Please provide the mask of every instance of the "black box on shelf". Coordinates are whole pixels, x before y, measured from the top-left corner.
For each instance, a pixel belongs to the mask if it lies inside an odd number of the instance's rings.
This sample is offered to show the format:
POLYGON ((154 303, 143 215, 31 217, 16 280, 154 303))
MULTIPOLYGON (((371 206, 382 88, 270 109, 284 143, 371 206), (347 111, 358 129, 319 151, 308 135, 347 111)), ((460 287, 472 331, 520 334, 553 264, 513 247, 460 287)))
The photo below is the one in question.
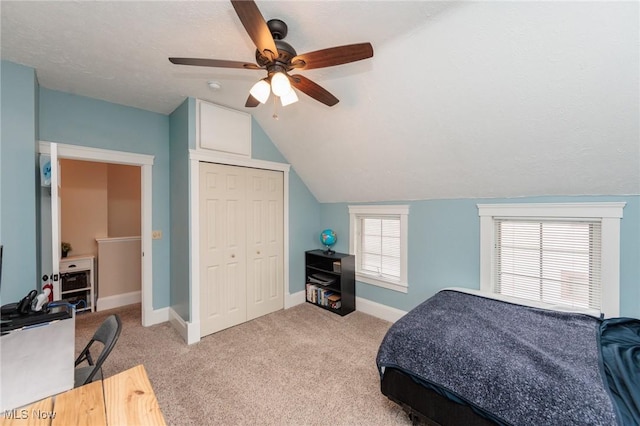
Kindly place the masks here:
POLYGON ((88 271, 83 271, 81 272, 75 272, 65 273, 61 274, 62 284, 62 291, 69 291, 79 289, 83 289, 88 287, 88 271))

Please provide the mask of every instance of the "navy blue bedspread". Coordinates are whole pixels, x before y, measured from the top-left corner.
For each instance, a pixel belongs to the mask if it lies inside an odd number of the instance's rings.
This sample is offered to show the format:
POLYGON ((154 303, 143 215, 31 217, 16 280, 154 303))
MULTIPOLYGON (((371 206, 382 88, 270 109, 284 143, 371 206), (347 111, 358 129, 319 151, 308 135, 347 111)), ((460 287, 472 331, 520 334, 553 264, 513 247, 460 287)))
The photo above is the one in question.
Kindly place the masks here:
POLYGON ((500 424, 525 425, 616 425, 620 420, 606 384, 598 345, 600 320, 586 315, 553 311, 517 305, 450 290, 440 292, 408 313, 391 327, 382 342, 377 357, 377 364, 382 378, 386 367, 397 368, 410 375, 418 382, 437 388, 447 395, 472 406, 476 411, 500 424))

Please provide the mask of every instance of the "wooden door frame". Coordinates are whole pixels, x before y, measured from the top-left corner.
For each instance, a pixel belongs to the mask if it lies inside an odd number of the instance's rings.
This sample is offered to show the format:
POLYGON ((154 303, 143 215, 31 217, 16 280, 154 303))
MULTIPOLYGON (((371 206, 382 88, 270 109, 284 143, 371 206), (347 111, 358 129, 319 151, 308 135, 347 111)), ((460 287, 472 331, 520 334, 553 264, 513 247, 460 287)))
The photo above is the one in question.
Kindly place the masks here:
MULTIPOLYGON (((68 159, 137 166, 141 167, 141 237, 142 259, 142 325, 147 326, 162 322, 155 313, 153 307, 153 284, 152 221, 152 168, 154 161, 154 155, 141 154, 94 148, 76 145, 57 143, 57 159, 68 159)), ((50 154, 50 141, 39 141, 39 154, 50 154)))
POLYGON ((226 155, 200 150, 190 149, 189 153, 190 195, 190 238, 191 262, 190 267, 191 271, 190 312, 190 321, 185 323, 186 329, 186 338, 188 345, 200 341, 200 307, 199 303, 200 291, 200 261, 199 256, 194 254, 199 253, 200 236, 199 215, 199 195, 200 185, 199 170, 200 162, 216 163, 220 164, 277 171, 283 172, 283 293, 285 310, 294 303, 287 303, 290 296, 289 289, 289 178, 290 164, 280 163, 235 156, 226 155))

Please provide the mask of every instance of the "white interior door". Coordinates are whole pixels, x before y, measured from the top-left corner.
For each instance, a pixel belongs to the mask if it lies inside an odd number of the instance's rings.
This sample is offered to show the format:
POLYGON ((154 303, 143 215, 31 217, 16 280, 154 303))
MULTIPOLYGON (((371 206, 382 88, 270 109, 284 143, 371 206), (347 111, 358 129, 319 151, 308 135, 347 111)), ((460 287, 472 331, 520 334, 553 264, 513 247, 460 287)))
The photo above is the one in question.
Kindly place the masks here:
POLYGON ((50 143, 51 187, 51 223, 52 261, 53 291, 53 300, 61 300, 61 283, 59 271, 59 263, 61 255, 61 249, 60 240, 61 242, 60 205, 60 169, 58 157, 58 147, 56 143, 50 143))
POLYGON ((245 172, 243 168, 200 162, 200 302, 201 337, 246 321, 246 261, 245 172))
POLYGON ((283 172, 255 169, 247 169, 247 175, 247 319, 250 320, 284 308, 283 283, 283 172))

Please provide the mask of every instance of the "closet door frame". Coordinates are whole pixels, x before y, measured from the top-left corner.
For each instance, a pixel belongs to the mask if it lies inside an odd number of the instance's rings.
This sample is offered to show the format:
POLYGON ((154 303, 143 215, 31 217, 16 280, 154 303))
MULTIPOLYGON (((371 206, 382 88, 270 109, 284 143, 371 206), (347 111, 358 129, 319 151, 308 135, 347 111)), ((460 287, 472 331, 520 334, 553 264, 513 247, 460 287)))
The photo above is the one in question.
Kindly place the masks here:
POLYGON ((215 163, 234 166, 246 167, 283 172, 283 293, 285 310, 294 304, 288 302, 290 297, 289 286, 289 176, 290 164, 280 163, 241 157, 228 156, 217 153, 191 149, 189 153, 190 169, 190 232, 191 268, 190 313, 191 321, 187 323, 187 343, 191 344, 200 341, 200 304, 198 299, 200 295, 200 261, 199 256, 194 254, 199 253, 200 241, 199 195, 200 185, 199 171, 201 162, 215 163))

